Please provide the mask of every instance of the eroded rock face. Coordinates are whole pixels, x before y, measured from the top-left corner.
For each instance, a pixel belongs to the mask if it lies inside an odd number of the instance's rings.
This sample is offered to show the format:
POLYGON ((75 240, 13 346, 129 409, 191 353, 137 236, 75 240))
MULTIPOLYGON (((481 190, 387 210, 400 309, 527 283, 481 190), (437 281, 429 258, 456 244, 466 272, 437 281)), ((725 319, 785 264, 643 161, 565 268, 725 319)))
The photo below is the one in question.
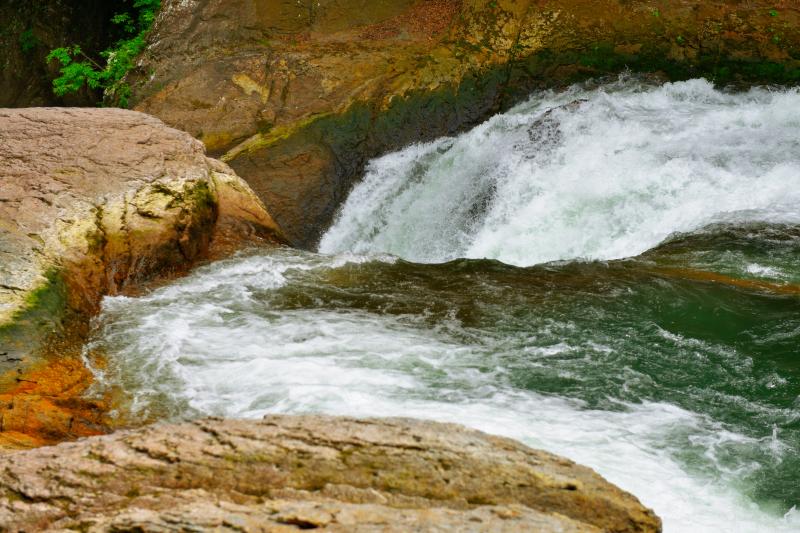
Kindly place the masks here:
POLYGON ((96 408, 71 401, 82 391, 91 375, 66 347, 62 326, 68 315, 85 319, 97 310, 102 295, 115 293, 147 279, 181 272, 206 255, 216 232, 226 245, 253 236, 276 242, 282 239, 273 221, 253 193, 224 163, 207 158, 201 143, 145 114, 116 109, 75 109, 35 108, 0 111, 0 336, 0 442, 25 442, 32 431, 47 441, 94 432, 96 408), (49 336, 46 354, 40 341, 49 336))
POLYGON ((795 3, 760 0, 492 0, 306 0, 287 2, 279 0, 165 0, 138 71, 131 76, 137 107, 201 139, 212 153, 220 155, 251 185, 295 245, 312 247, 370 158, 405 145, 460 131, 515 103, 532 89, 625 70, 655 72, 672 79, 708 75, 723 83, 739 81, 795 83, 800 80, 800 8, 795 3))
POLYGON ((610 484, 588 468, 504 438, 495 437, 454 425, 401 419, 357 419, 317 416, 270 416, 260 421, 228 421, 213 419, 177 425, 161 425, 0 457, 0 526, 7 531, 72 528, 91 531, 163 531, 209 529, 248 531, 290 531, 313 528, 328 531, 438 531, 660 532, 660 520, 633 497, 610 484))

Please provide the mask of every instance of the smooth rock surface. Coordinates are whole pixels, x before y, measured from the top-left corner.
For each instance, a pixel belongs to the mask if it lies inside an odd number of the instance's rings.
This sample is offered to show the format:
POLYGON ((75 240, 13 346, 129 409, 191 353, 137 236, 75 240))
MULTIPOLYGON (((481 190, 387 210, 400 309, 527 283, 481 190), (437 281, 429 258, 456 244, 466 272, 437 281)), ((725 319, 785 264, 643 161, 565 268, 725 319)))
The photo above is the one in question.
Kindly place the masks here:
MULTIPOLYGON (((47 274, 54 269, 82 268, 68 282, 80 284, 82 290, 67 295, 73 308, 91 311, 97 304, 97 293, 115 292, 131 283, 168 268, 180 267, 198 257, 208 245, 217 219, 217 187, 222 187, 229 204, 241 203, 227 192, 238 185, 238 195, 252 203, 251 193, 224 164, 206 157, 201 143, 145 114, 115 109, 74 109, 34 108, 17 110, 0 110, 0 225, 0 255, 0 325, 19 312, 32 292, 48 283, 47 274)), ((272 223, 264 210, 252 216, 267 228, 272 223)))
POLYGON ((356 419, 308 415, 304 416, 269 416, 259 422, 211 419, 176 425, 159 425, 0 457, 0 527, 6 531, 78 529, 86 531, 170 531, 185 530, 290 531, 313 528, 328 531, 443 531, 660 532, 660 520, 633 497, 604 480, 592 470, 546 452, 534 450, 509 439, 491 436, 455 425, 404 419, 356 419))

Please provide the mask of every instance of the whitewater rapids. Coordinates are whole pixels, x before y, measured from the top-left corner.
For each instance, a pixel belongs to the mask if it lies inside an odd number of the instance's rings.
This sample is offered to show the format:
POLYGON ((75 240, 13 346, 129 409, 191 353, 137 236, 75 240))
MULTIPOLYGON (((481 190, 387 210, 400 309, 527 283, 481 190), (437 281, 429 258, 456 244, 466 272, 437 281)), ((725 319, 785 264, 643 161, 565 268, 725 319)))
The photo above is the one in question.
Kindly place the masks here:
POLYGON ((668 532, 787 532, 800 530, 800 229, 800 92, 759 88, 737 93, 722 92, 703 80, 657 86, 626 78, 599 87, 577 86, 563 92, 545 92, 459 136, 416 145, 372 161, 320 243, 319 253, 282 249, 255 250, 198 269, 189 276, 141 297, 106 297, 86 355, 104 355, 109 367, 97 370, 99 395, 110 387, 127 391, 126 408, 145 419, 201 416, 258 417, 266 413, 316 412, 362 416, 409 416, 455 422, 518 439, 588 465, 656 510, 668 532))
POLYGON ((413 146, 371 161, 364 180, 351 192, 334 226, 321 238, 320 252, 390 253, 415 262, 441 262, 459 258, 489 258, 521 266, 561 260, 606 260, 639 255, 675 233, 692 231, 718 221, 776 220, 796 222, 800 219, 800 192, 798 170, 800 111, 798 92, 754 89, 746 93, 729 94, 716 90, 704 79, 653 88, 633 80, 623 80, 594 91, 578 86, 561 93, 544 93, 458 137, 413 146))

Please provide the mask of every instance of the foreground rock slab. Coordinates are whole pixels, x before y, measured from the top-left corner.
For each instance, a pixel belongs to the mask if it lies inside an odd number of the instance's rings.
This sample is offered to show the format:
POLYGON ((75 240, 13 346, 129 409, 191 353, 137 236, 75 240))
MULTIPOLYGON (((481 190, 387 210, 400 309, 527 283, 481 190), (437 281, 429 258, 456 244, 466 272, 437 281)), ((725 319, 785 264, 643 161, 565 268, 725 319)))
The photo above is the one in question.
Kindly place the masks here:
POLYGON ((435 531, 660 532, 660 520, 632 496, 607 482, 593 471, 561 457, 529 448, 517 442, 453 425, 407 419, 358 419, 318 416, 269 416, 259 422, 211 419, 175 425, 159 425, 0 457, 0 528, 9 531, 63 529, 90 531, 180 531, 212 529, 222 531, 291 531, 310 528, 328 531, 435 531))
POLYGON ((70 358, 65 323, 83 322, 98 309, 102 295, 118 293, 146 280, 181 273, 206 256, 215 242, 226 249, 250 237, 278 243, 282 238, 270 216, 248 186, 227 165, 207 157, 202 143, 146 114, 116 109, 72 109, 34 108, 0 111, 0 444, 28 446, 97 432, 99 407, 73 403, 91 377, 79 359, 70 358))

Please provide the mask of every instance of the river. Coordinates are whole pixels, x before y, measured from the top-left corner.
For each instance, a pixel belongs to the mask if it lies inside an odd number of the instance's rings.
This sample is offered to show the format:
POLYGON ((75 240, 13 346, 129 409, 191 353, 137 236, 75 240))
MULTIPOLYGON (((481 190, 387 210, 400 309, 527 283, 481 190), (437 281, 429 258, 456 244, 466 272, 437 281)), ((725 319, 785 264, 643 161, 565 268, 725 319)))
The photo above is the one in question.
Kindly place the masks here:
POLYGON ((561 92, 543 92, 459 136, 411 146, 372 161, 315 252, 286 249, 253 249, 195 270, 191 275, 139 297, 106 297, 85 352, 104 355, 109 365, 98 371, 97 394, 110 387, 125 390, 125 408, 142 419, 206 416, 259 417, 266 413, 318 412, 364 416, 410 416, 456 422, 517 439, 583 463, 632 493, 662 516, 666 531, 800 531, 800 245, 800 91, 758 88, 743 92, 721 92, 703 79, 658 86, 628 75, 612 83, 579 85, 561 92))

